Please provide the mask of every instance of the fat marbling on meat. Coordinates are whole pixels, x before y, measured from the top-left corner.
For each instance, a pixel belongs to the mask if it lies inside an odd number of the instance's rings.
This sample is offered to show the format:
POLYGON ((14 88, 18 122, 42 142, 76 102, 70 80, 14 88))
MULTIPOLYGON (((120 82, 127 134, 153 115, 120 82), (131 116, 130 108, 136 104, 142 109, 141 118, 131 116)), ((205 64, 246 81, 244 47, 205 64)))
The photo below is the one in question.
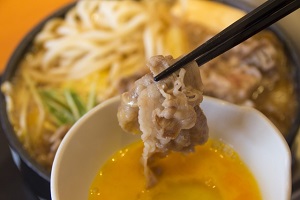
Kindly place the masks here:
POLYGON ((190 152, 194 150, 194 146, 202 144, 206 142, 208 138, 208 128, 206 118, 199 106, 203 99, 203 87, 198 67, 195 62, 190 63, 183 68, 172 74, 168 77, 158 82, 153 81, 153 77, 155 76, 175 62, 176 60, 169 56, 154 56, 148 61, 147 65, 151 72, 147 74, 135 82, 133 88, 129 91, 122 94, 121 100, 121 104, 118 111, 118 118, 120 126, 126 131, 132 133, 136 133, 140 132, 144 145, 142 160, 145 171, 145 175, 148 181, 148 186, 153 185, 156 181, 155 176, 151 168, 151 164, 156 157, 165 155, 170 151, 190 152))

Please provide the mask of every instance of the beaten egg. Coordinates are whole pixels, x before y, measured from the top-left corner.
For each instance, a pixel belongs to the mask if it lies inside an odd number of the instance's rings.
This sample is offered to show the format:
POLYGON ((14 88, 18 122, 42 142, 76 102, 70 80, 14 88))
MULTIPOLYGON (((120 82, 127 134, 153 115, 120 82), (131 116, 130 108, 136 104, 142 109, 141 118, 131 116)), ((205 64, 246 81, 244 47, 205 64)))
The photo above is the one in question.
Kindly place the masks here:
POLYGON ((210 139, 205 145, 196 147, 195 152, 185 154, 174 152, 170 153, 167 157, 156 161, 154 170, 158 176, 158 183, 153 187, 147 189, 144 174, 143 167, 140 161, 143 148, 143 143, 139 142, 132 144, 116 153, 105 163, 96 176, 90 188, 89 200, 118 200, 122 199, 139 200, 148 200, 152 199, 159 200, 169 200, 167 199, 178 200, 211 199, 226 200, 241 199, 246 200, 261 199, 259 188, 254 177, 235 151, 229 146, 218 140, 214 140, 210 139))

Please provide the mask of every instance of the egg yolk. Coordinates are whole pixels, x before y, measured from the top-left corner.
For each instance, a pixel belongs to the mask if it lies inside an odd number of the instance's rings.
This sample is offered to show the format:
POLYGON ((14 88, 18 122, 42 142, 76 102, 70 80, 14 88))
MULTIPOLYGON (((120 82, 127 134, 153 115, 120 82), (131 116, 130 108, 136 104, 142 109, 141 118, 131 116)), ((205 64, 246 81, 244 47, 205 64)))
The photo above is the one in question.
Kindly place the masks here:
POLYGON ((89 200, 118 200, 122 199, 135 200, 196 200, 200 199, 211 200, 235 200, 239 199, 248 200, 257 200, 261 199, 259 188, 252 174, 233 149, 227 145, 217 140, 209 140, 205 145, 196 147, 195 152, 186 154, 173 152, 166 157, 157 161, 155 165, 158 178, 158 183, 149 189, 145 188, 146 182, 143 172, 143 167, 141 163, 141 156, 143 148, 142 142, 135 143, 119 151, 109 160, 104 165, 96 176, 90 188, 89 200))

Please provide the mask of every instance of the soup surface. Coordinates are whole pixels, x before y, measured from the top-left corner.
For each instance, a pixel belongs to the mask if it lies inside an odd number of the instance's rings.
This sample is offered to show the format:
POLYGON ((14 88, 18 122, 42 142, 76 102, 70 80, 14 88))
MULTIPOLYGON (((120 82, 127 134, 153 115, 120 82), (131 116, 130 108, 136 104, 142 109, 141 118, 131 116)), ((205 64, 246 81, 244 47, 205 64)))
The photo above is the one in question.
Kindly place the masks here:
POLYGON ((257 200, 261 199, 259 188, 252 174, 233 149, 221 142, 216 140, 209 140, 205 145, 196 147, 196 151, 190 154, 174 153, 169 154, 166 158, 157 160, 154 169, 159 175, 158 182, 155 186, 148 189, 145 188, 146 182, 141 161, 141 157, 143 146, 141 142, 135 143, 115 153, 104 165, 96 176, 90 188, 89 199, 94 200, 110 199, 111 200, 130 199, 147 200, 151 199, 160 200, 166 200, 170 199, 175 200, 209 199, 227 200, 236 199, 251 200, 255 199, 257 200))

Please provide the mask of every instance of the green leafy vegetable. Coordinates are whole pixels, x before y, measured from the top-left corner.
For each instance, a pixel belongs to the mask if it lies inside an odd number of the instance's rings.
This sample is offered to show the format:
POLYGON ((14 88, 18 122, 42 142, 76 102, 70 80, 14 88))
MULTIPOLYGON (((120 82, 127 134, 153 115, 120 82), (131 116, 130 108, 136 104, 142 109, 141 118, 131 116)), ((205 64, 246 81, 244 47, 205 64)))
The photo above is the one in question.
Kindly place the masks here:
POLYGON ((64 92, 58 91, 56 91, 44 89, 39 91, 40 96, 41 95, 43 102, 45 106, 48 110, 53 121, 58 125, 70 124, 71 125, 73 124, 88 111, 87 107, 85 107, 83 102, 80 98, 75 92, 68 89, 63 91, 64 92))

